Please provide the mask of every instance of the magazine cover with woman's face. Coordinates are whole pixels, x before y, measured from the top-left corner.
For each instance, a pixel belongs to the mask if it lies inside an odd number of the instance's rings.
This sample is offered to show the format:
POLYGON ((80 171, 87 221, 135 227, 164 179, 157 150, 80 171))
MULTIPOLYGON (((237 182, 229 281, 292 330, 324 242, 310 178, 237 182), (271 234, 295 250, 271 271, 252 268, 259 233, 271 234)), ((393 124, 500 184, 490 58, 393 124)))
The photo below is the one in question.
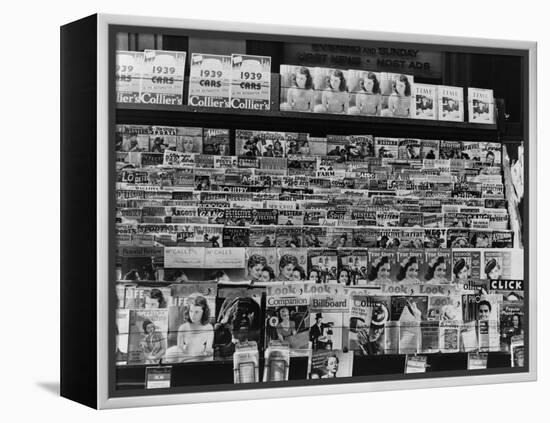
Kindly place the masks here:
POLYGON ((382 95, 381 116, 390 117, 409 118, 411 113, 412 91, 412 86, 414 83, 414 77, 410 75, 391 73, 381 73, 381 91, 382 95))
POLYGON ((341 350, 326 351, 322 350, 316 350, 312 352, 311 364, 309 374, 309 379, 328 379, 342 377, 348 377, 352 375, 353 361, 353 352, 344 352, 341 350))
POLYGON ((158 364, 164 359, 167 348, 168 309, 143 309, 139 310, 130 310, 129 336, 128 357, 128 364, 158 364))
POLYGON ((216 284, 184 284, 173 286, 173 292, 176 296, 173 306, 169 307, 167 349, 165 361, 171 363, 213 360, 214 354, 213 344, 214 338, 214 327, 216 312, 216 284))
POLYGON ((307 356, 309 353, 309 339, 310 317, 309 308, 311 295, 305 288, 303 283, 295 283, 275 284, 266 287, 265 343, 266 347, 275 341, 283 342, 288 344, 291 356, 307 356))
POLYGON ((348 77, 348 71, 344 70, 328 68, 322 68, 318 67, 314 68, 313 83, 315 94, 315 101, 314 112, 318 113, 341 114, 347 114, 349 106, 349 96, 347 79, 348 77))
POLYGON ((351 115, 359 115, 376 116, 380 115, 382 95, 381 94, 381 74, 377 72, 366 71, 362 70, 348 70, 348 87, 350 95, 350 106, 348 112, 351 115))
POLYGON ((305 66, 281 65, 280 70, 281 79, 280 106, 280 111, 310 112, 314 112, 315 100, 315 93, 313 83, 313 68, 305 66))

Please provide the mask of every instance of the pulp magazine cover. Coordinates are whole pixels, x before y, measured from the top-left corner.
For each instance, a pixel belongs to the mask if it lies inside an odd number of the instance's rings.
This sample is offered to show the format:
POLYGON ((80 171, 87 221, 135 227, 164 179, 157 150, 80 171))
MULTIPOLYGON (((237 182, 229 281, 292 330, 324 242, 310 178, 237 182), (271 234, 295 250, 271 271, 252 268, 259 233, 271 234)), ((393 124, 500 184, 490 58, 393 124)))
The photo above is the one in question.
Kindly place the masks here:
POLYGON ((397 158, 398 156, 399 142, 399 138, 387 138, 375 137, 375 157, 382 158, 382 159, 387 158, 397 158))
POLYGON ((434 140, 420 139, 420 159, 439 159, 439 140, 434 140))
POLYGON ((197 127, 177 127, 177 151, 184 153, 202 153, 203 151, 202 145, 203 137, 203 128, 197 127))
POLYGON ((216 283, 184 283, 171 286, 174 303, 168 310, 168 328, 167 349, 164 362, 182 362, 208 361, 213 359, 214 326, 216 313, 216 283))
POLYGON ((203 147, 202 151, 204 154, 211 155, 222 156, 230 154, 230 140, 229 129, 203 128, 203 147))
POLYGON ((265 337, 265 346, 269 347, 275 340, 286 344, 290 352, 290 356, 306 356, 309 354, 310 338, 309 334, 310 326, 310 314, 309 310, 311 294, 303 283, 285 283, 284 285, 280 284, 273 284, 266 287, 265 337))
POLYGON ((351 115, 357 115, 378 116, 381 111, 381 104, 382 98, 380 84, 381 73, 368 71, 360 70, 348 70, 348 87, 350 95, 350 101, 348 113, 351 115))
POLYGON ((344 70, 328 68, 316 67, 313 73, 314 101, 315 101, 314 112, 319 113, 342 114, 348 114, 349 100, 350 96, 348 90, 347 77, 348 79, 348 71, 344 70))
POLYGON ((495 123, 493 90, 489 89, 481 89, 468 87, 468 110, 469 114, 468 119, 470 123, 493 124, 495 123))
POLYGON ((254 341, 256 344, 256 352, 262 336, 261 331, 264 318, 262 308, 262 295, 265 291, 263 288, 253 287, 252 288, 247 285, 229 284, 219 284, 216 300, 216 318, 214 326, 214 348, 215 358, 223 359, 231 357, 235 351, 235 345, 249 341, 254 341))
POLYGON ((149 126, 143 125, 116 125, 116 145, 115 147, 116 151, 127 152, 136 152, 149 151, 149 137, 151 130, 149 126))
POLYGON ((142 68, 140 94, 140 102, 150 104, 183 105, 183 92, 186 52, 177 51, 149 50, 144 50, 144 59, 142 68))
POLYGON ((353 362, 353 352, 345 352, 341 350, 333 350, 329 351, 325 350, 314 350, 312 353, 309 375, 309 379, 326 379, 342 377, 348 377, 352 376, 353 362))
POLYGON ((280 111, 313 112, 315 103, 315 94, 313 84, 313 69, 305 66, 283 65, 280 65, 281 86, 280 97, 280 111))
POLYGON ((420 159, 421 153, 421 139, 415 139, 403 138, 398 140, 398 159, 404 159, 409 160, 420 159))
POLYGON ((167 348, 168 309, 143 309, 139 310, 130 310, 129 327, 128 364, 159 364, 164 358, 167 348))
POLYGON ((142 52, 116 50, 116 66, 115 74, 117 103, 140 103, 140 98, 141 74, 144 58, 144 53, 142 52))
POLYGON ((197 53, 191 53, 188 106, 229 108, 231 72, 231 56, 227 55, 221 55, 197 53))
POLYGON ((440 120, 462 122, 464 121, 464 91, 462 87, 441 86, 437 86, 438 119, 440 120))
POLYGON ((235 154, 242 157, 286 157, 286 135, 284 132, 262 131, 237 130, 235 136, 235 154))
MULTIPOLYGON (((166 126, 159 126, 157 125, 149 127, 149 150, 153 153, 163 153, 168 150, 169 151, 174 151, 178 150, 178 136, 177 138, 179 128, 166 126)), ((180 152, 185 150, 179 149, 180 152)))
POLYGON ((436 120, 438 111, 437 98, 437 85, 432 85, 415 83, 412 88, 411 117, 417 119, 421 119, 436 120))
POLYGON ((236 54, 231 54, 232 69, 230 91, 230 103, 232 108, 258 110, 270 110, 271 90, 271 57, 236 54))

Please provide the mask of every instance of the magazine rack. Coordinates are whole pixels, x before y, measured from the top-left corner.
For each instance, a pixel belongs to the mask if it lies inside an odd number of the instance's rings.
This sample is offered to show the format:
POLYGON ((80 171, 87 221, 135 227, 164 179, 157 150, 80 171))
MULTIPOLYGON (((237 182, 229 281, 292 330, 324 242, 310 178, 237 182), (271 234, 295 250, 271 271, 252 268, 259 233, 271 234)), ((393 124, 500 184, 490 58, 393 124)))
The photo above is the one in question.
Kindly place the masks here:
MULTIPOLYGON (((104 408, 274 397, 507 382, 527 381, 536 379, 536 43, 492 40, 274 26, 107 15, 97 14, 61 27, 61 395, 91 407, 104 408), (118 124, 226 128, 233 143, 237 130, 304 132, 312 136, 369 134, 384 137, 491 142, 503 145, 503 181, 510 230, 514 232, 514 247, 523 250, 523 330, 525 354, 523 366, 511 365, 511 351, 488 350, 485 364, 478 368, 469 364, 473 356, 467 351, 426 353, 425 371, 420 374, 405 374, 405 369, 413 366, 417 353, 354 354, 351 375, 336 379, 308 379, 312 361, 308 356, 290 357, 288 380, 261 382, 265 359, 261 345, 259 356, 260 383, 235 384, 232 357, 207 361, 117 365, 116 286, 117 248, 115 229, 116 200, 115 129, 118 124), (343 69, 357 67, 386 72, 403 72, 390 50, 427 52, 432 67, 417 74, 419 82, 465 87, 480 86, 494 89, 496 118, 493 124, 469 124, 466 106, 464 122, 279 111, 280 87, 279 65, 290 63, 312 66, 321 53, 331 59, 324 65, 343 69), (115 53, 117 49, 139 50, 150 48, 194 52, 190 39, 207 53, 230 54, 235 45, 245 46, 239 53, 271 55, 270 111, 192 107, 186 103, 189 86, 189 59, 186 70, 182 106, 115 103, 115 53), (345 61, 358 55, 338 46, 359 46, 371 61, 347 66, 345 61), (511 164, 523 162, 523 192, 518 192, 511 164), (288 46, 309 54, 300 61, 284 51, 288 46)), ((167 287, 175 283, 158 280, 143 284, 149 287, 167 287)), ((265 294, 260 302, 265 308, 265 294)))

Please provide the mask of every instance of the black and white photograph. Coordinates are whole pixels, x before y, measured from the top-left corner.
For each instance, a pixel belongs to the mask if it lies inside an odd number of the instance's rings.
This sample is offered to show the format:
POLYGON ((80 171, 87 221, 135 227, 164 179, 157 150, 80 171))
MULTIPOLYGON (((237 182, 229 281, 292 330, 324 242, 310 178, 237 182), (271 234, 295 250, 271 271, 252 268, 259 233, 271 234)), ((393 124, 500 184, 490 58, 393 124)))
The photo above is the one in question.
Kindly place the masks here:
MULTIPOLYGON (((98 14, 61 27, 61 220, 61 339, 61 395, 96 408, 252 399, 322 394, 420 388, 534 380, 537 368, 536 353, 536 164, 534 43, 486 38, 438 38, 430 23, 423 27, 424 36, 353 30, 323 30, 315 9, 302 16, 310 26, 293 26, 295 9, 282 4, 264 4, 266 23, 272 11, 287 10, 290 27, 250 24, 216 25, 216 21, 170 19, 98 14)), ((401 13, 418 18, 418 22, 440 22, 417 15, 417 4, 403 10, 371 5, 356 8, 347 4, 327 6, 326 14, 379 23, 401 13)), ((49 191, 36 190, 42 204, 49 204, 49 191)), ((213 16, 221 12, 213 5, 205 5, 213 16)), ((232 3, 233 17, 243 6, 232 3)), ((391 393, 399 403, 403 394, 391 393)))

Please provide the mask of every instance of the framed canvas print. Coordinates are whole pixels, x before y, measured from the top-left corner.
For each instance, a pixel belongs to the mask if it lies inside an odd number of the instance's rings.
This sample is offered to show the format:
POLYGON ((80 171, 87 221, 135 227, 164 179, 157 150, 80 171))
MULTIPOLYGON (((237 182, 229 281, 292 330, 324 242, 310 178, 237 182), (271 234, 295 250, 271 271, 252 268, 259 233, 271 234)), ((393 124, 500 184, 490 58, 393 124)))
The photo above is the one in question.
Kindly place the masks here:
POLYGON ((536 378, 536 43, 507 41, 109 15, 97 14, 61 27, 61 257, 61 395, 95 408, 106 408, 523 381, 536 378))

